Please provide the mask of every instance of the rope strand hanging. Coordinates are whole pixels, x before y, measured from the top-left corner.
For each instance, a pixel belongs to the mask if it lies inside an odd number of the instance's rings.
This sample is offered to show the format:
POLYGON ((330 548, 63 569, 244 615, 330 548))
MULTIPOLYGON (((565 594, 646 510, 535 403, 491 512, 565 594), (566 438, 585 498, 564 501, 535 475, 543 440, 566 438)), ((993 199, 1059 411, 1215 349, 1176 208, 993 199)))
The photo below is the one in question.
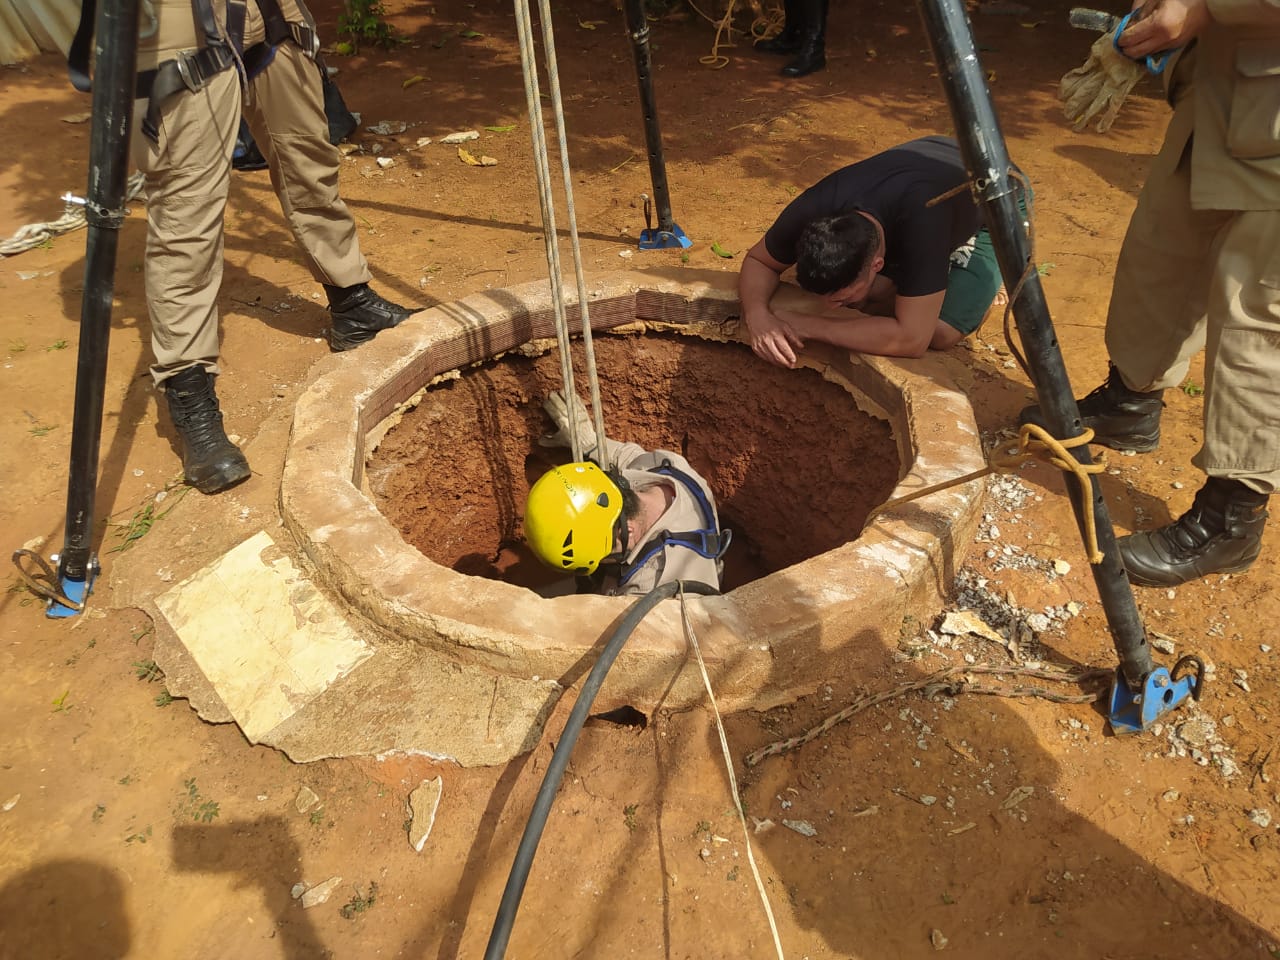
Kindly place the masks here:
MULTIPOLYGON (((564 294, 555 209, 528 0, 514 0, 514 5, 543 223, 549 279, 552 295, 563 386, 566 394, 576 393, 570 348, 570 338, 564 294)), ((582 330, 585 362, 595 429, 603 456, 605 432, 590 324, 588 300, 576 222, 567 140, 555 52, 550 0, 539 0, 539 10, 542 27, 545 62, 557 134, 582 330)), ((568 414, 572 456, 576 462, 583 458, 578 437, 574 404, 568 403, 568 414)))

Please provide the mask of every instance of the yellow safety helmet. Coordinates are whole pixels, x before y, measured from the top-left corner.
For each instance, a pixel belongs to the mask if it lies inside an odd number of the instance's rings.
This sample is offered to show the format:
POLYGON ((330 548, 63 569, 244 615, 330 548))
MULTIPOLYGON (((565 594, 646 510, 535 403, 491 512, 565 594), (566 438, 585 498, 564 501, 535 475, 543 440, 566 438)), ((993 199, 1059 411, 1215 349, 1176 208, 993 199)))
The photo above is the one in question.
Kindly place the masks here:
POLYGON ((613 551, 615 525, 622 513, 623 499, 618 485, 594 462, 577 462, 552 468, 534 483, 528 494, 524 523, 526 540, 540 560, 557 570, 590 575, 613 551))

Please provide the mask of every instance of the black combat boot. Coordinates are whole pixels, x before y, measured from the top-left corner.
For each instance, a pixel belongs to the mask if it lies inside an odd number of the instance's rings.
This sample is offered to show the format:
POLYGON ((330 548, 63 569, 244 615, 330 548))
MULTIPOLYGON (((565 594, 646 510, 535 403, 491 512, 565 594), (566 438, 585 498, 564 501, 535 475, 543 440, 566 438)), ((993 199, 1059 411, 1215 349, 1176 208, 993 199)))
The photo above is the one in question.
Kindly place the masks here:
POLYGON ((196 366, 181 371, 163 381, 171 419, 181 438, 185 481, 203 493, 210 494, 224 490, 248 478, 251 472, 246 459, 240 449, 227 438, 222 425, 222 416, 214 389, 214 378, 204 367, 196 366))
POLYGON ((798 50, 800 43, 800 22, 802 15, 799 9, 799 0, 784 0, 784 14, 785 18, 783 28, 778 34, 769 39, 760 41, 754 45, 756 50, 772 54, 793 54, 798 50))
MULTIPOLYGON (((1092 442, 1122 451, 1147 452, 1155 449, 1159 442, 1163 390, 1140 392, 1130 390, 1124 383, 1117 369, 1111 364, 1107 380, 1077 403, 1083 426, 1094 431, 1092 442)), ((1019 415, 1019 424, 1032 424, 1049 429, 1038 404, 1024 408, 1019 415)))
POLYGON ((1259 554, 1262 534, 1268 514, 1266 508, 1268 495, 1254 491, 1237 480, 1209 476, 1204 486, 1196 493, 1192 507, 1175 522, 1156 530, 1129 535, 1118 540, 1119 551, 1131 582, 1145 586, 1175 586, 1212 573, 1237 573, 1246 570, 1259 554))
POLYGON ((828 0, 795 0, 802 22, 800 26, 795 58, 781 69, 782 75, 794 78, 803 77, 824 68, 826 64, 825 55, 825 32, 828 7, 828 0))
POLYGON ((372 291, 368 284, 362 283, 347 288, 325 285, 333 322, 329 334, 330 350, 337 352, 352 349, 374 338, 378 332, 395 326, 415 312, 389 301, 372 291))

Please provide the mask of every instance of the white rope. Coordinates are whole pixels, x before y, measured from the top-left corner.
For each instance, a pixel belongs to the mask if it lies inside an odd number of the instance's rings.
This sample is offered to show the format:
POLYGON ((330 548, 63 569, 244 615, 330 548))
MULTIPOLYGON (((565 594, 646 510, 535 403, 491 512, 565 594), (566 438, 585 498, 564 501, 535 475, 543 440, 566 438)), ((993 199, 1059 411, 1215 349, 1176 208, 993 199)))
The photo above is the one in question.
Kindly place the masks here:
POLYGON ((694 653, 714 717, 725 763, 734 809, 738 816, 744 837, 747 856, 759 895, 765 911, 777 956, 781 960, 785 960, 779 934, 769 900, 754 857, 748 828, 736 779, 732 758, 725 731, 698 642, 688 615, 685 593, 681 587, 679 594, 682 620, 686 637, 694 653))
MULTIPOLYGON (((12 256, 40 246, 55 237, 85 227, 86 223, 85 205, 69 199, 70 194, 65 194, 63 198, 65 203, 64 214, 57 220, 27 224, 20 228, 9 238, 0 242, 0 257, 12 256)), ((141 172, 135 172, 128 180, 124 199, 126 203, 134 199, 142 192, 143 176, 141 172)))
MULTIPOLYGON (((550 177, 550 163, 547 151, 528 0, 514 0, 517 27, 544 231, 544 237, 564 388, 567 401, 575 391, 554 205, 550 177)), ((542 0, 541 14, 546 62, 561 157, 580 312, 592 405, 595 411, 596 431, 602 449, 605 433, 591 338, 588 303, 575 217, 567 143, 556 63, 549 0, 542 0)), ((572 455, 576 462, 583 456, 577 430, 575 405, 569 401, 567 413, 572 455)))

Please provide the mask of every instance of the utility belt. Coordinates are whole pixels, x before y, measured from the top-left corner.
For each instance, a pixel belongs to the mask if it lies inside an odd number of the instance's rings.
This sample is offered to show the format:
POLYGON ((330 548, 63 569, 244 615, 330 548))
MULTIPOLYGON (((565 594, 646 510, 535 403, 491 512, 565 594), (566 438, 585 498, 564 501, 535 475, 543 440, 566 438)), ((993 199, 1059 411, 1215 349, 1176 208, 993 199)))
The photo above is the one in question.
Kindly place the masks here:
MULTIPOLYGON (((137 75, 135 83, 135 98, 148 100, 141 131, 153 142, 158 142, 160 113, 165 100, 184 89, 194 92, 203 88, 215 76, 239 62, 244 71, 244 82, 251 80, 270 64, 279 43, 292 41, 310 58, 319 64, 320 41, 313 23, 286 22, 277 0, 255 0, 264 20, 266 39, 244 50, 243 45, 248 0, 229 0, 225 39, 220 35, 210 0, 192 0, 193 15, 206 40, 206 46, 194 52, 185 52, 137 75)), ((68 54, 68 65, 71 81, 78 90, 87 92, 90 88, 88 68, 89 50, 93 34, 96 0, 85 0, 81 8, 81 19, 68 54)))

